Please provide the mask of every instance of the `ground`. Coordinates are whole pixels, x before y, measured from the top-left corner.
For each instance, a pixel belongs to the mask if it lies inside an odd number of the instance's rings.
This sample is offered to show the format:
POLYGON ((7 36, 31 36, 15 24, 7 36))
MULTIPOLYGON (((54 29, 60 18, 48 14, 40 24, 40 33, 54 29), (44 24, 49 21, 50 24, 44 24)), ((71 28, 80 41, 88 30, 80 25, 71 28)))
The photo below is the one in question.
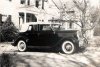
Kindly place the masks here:
POLYGON ((26 52, 18 52, 17 48, 10 45, 12 44, 9 43, 1 43, 0 46, 0 53, 4 53, 2 52, 13 54, 13 56, 11 56, 14 62, 14 65, 17 67, 100 67, 100 48, 98 47, 88 47, 84 50, 74 54, 70 55, 63 54, 49 51, 50 50, 44 49, 45 50, 41 49, 36 49, 26 52))

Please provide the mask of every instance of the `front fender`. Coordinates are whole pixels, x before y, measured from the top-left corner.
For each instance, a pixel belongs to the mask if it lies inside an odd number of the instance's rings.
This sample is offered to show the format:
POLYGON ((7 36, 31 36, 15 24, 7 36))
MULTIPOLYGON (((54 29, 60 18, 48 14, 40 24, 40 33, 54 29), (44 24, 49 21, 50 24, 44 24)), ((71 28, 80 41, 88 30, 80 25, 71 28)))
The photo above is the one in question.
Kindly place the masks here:
POLYGON ((17 46, 17 44, 19 40, 24 40, 26 43, 30 40, 26 37, 19 36, 18 38, 14 40, 12 44, 13 46, 17 46))

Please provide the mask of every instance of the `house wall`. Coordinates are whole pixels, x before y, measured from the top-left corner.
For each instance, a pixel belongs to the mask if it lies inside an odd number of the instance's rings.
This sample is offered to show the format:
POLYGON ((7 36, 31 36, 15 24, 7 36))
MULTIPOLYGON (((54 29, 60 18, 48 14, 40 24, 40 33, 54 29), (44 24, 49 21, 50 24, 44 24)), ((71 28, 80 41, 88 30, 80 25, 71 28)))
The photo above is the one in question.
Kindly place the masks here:
MULTIPOLYGON (((35 15, 37 19, 37 21, 41 21, 44 19, 40 19, 42 18, 38 16, 41 15, 42 15, 43 11, 44 12, 42 8, 42 0, 38 0, 39 2, 38 6, 39 5, 40 6, 36 7, 36 2, 35 1, 37 0, 30 0, 30 5, 28 5, 27 1, 29 0, 25 0, 25 4, 20 4, 20 0, 10 0, 12 1, 6 0, 1 0, 0 3, 0 14, 4 15, 8 16, 6 15, 11 15, 12 19, 11 18, 12 21, 19 30, 20 25, 19 24, 19 16, 20 18, 19 13, 22 12, 25 14, 24 16, 26 16, 27 12, 28 13, 35 15), (41 12, 42 10, 42 14, 41 12), (41 13, 41 14, 40 15, 40 13, 41 13)), ((24 24, 25 23, 27 23, 25 19, 24 24)), ((26 17, 24 17, 25 18, 26 20, 26 17)), ((5 20, 6 20, 6 19, 5 18, 5 20)), ((21 22, 21 24, 22 24, 22 23, 21 22)))
POLYGON ((53 0, 47 0, 49 1, 45 2, 44 7, 45 12, 44 19, 47 23, 49 19, 50 20, 53 18, 59 18, 60 17, 59 10, 52 1, 53 0))
POLYGON ((7 15, 11 15, 12 19, 12 23, 13 21, 15 25, 18 29, 20 25, 19 24, 19 12, 28 13, 34 14, 37 18, 37 22, 41 22, 39 21, 45 22, 49 22, 47 21, 53 18, 59 18, 59 11, 52 1, 52 0, 45 1, 39 0, 38 0, 39 2, 39 6, 37 9, 35 0, 30 0, 30 5, 27 5, 27 1, 29 0, 26 0, 26 3, 24 4, 20 4, 20 0, 10 0, 12 1, 6 0, 1 0, 0 3, 0 14, 7 15), (44 9, 42 9, 42 4, 44 1, 44 9))
POLYGON ((8 15, 11 15, 12 13, 12 9, 11 6, 12 8, 12 3, 10 2, 8 1, 10 0, 1 0, 0 3, 0 13, 8 15))

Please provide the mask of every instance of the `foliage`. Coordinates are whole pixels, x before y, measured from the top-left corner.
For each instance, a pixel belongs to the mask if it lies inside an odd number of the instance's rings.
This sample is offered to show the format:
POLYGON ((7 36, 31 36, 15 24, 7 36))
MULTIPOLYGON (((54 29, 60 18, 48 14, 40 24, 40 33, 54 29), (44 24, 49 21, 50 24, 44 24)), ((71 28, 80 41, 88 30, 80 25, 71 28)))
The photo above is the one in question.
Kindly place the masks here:
POLYGON ((10 54, 2 53, 0 59, 0 67, 12 67, 13 65, 13 61, 11 57, 12 57, 10 54))
MULTIPOLYGON (((80 39, 78 39, 83 41, 83 45, 88 45, 89 36, 91 35, 88 35, 88 32, 93 30, 100 20, 100 14, 99 16, 100 10, 98 7, 92 7, 90 4, 89 0, 72 0, 71 4, 70 5, 68 0, 68 3, 66 0, 66 3, 61 2, 62 6, 61 4, 60 7, 56 4, 57 3, 53 1, 55 0, 52 0, 57 8, 59 9, 60 13, 60 19, 63 20, 63 19, 71 23, 75 23, 76 25, 80 27, 79 34, 78 34, 80 39)), ((62 0, 58 0, 60 1, 62 0)))
POLYGON ((73 0, 73 2, 75 6, 78 10, 79 14, 80 15, 78 19, 79 19, 80 25, 79 25, 81 29, 80 31, 82 32, 80 33, 81 35, 82 40, 83 38, 83 45, 89 44, 88 43, 87 31, 92 30, 93 30, 98 22, 99 22, 100 18, 99 13, 100 13, 99 8, 94 8, 90 6, 88 1, 86 0, 77 1, 79 0, 73 0))
POLYGON ((6 21, 5 23, 4 21, 0 27, 0 38, 1 40, 0 41, 12 41, 15 36, 15 34, 16 34, 18 30, 17 29, 14 25, 13 22, 9 21, 6 21))

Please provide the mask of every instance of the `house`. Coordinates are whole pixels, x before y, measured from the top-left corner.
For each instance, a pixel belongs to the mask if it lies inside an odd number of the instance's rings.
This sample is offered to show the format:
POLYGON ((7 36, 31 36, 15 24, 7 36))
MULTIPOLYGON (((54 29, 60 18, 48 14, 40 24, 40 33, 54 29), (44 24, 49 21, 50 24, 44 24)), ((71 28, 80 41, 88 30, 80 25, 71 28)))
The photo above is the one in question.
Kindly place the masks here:
POLYGON ((55 18, 59 18, 60 15, 59 12, 60 14, 59 10, 52 1, 53 0, 1 0, 0 5, 0 14, 2 14, 2 20, 4 23, 7 19, 7 18, 11 17, 11 20, 18 29, 20 29, 23 23, 34 22, 52 22, 48 20, 55 18))
POLYGON ((42 19, 43 16, 42 16, 44 13, 44 2, 47 2, 43 0, 1 0, 0 3, 0 14, 2 14, 2 21, 5 22, 10 15, 11 19, 11 20, 19 30, 20 28, 23 23, 33 22, 36 22, 43 21, 43 17, 42 19))

